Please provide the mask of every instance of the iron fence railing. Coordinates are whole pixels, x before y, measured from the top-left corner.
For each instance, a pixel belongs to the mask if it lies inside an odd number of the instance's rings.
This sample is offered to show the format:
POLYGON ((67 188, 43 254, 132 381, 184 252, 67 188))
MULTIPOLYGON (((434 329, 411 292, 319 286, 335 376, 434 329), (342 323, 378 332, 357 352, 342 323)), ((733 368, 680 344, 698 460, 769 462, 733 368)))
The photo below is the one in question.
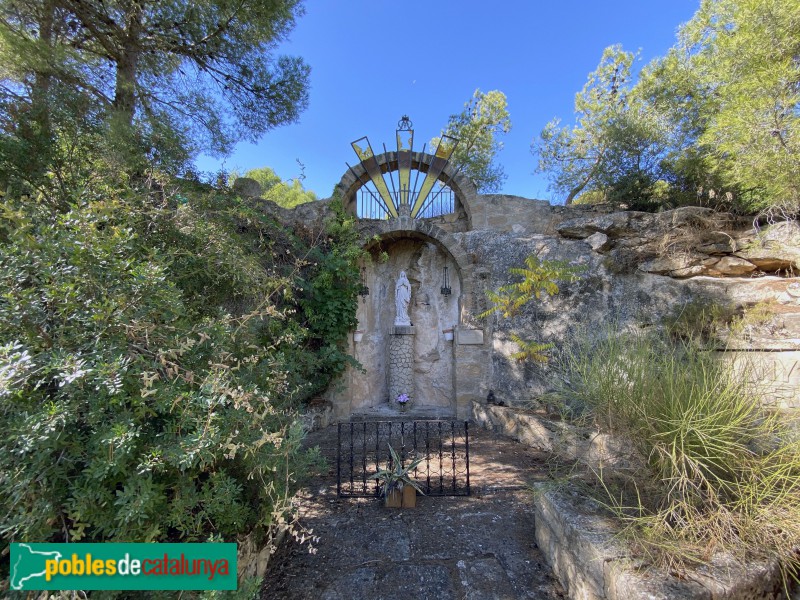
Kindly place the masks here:
POLYGON ((468 422, 440 421, 374 421, 339 423, 338 428, 337 467, 337 494, 342 497, 370 497, 378 495, 380 491, 377 481, 368 478, 379 470, 391 466, 390 446, 396 451, 403 465, 420 456, 423 460, 413 472, 414 479, 427 496, 470 496, 469 453, 469 431, 468 422))
MULTIPOLYGON (((446 187, 440 190, 431 192, 415 218, 427 218, 439 216, 455 212, 455 197, 452 189, 446 187)), ((389 212, 383 199, 377 192, 362 187, 357 198, 356 214, 359 218, 385 220, 389 218, 389 212)), ((417 198, 417 192, 405 192, 409 205, 413 206, 417 198)), ((389 192, 392 197, 395 206, 400 206, 400 192, 389 192)))

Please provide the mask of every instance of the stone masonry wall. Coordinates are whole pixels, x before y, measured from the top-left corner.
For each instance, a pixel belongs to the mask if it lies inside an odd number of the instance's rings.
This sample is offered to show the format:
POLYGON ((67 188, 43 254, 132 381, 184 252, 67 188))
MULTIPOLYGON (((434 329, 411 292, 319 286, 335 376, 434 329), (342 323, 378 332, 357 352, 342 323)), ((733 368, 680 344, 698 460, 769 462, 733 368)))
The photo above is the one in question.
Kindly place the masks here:
MULTIPOLYGON (((470 401, 485 399, 490 389, 506 404, 525 404, 558 386, 556 374, 546 365, 517 362, 510 357, 517 349, 510 336, 566 344, 575 335, 612 325, 648 327, 662 323, 664 318, 706 303, 729 307, 734 312, 760 305, 765 316, 718 349, 723 357, 756 366, 755 372, 768 383, 775 405, 787 410, 800 408, 800 277, 800 227, 794 222, 764 224, 699 207, 688 207, 656 214, 616 210, 608 206, 551 206, 548 202, 505 195, 474 196, 459 213, 426 220, 415 229, 423 233, 432 227, 446 234, 446 253, 460 257, 462 284, 471 290, 458 298, 460 310, 452 352, 455 376, 439 384, 452 387, 459 416, 468 414, 470 401), (561 294, 528 305, 514 319, 475 318, 486 305, 485 291, 512 282, 508 269, 521 266, 530 254, 583 265, 586 270, 578 282, 561 285, 561 294)), ((268 201, 256 200, 262 209, 294 227, 320 227, 331 214, 328 201, 324 200, 285 210, 268 201)), ((392 227, 392 222, 362 221, 365 239, 392 227)), ((430 280, 434 290, 441 262, 425 267, 421 261, 419 280, 430 280)), ((386 333, 367 330, 364 340, 377 340, 386 333)), ((376 357, 371 368, 386 368, 386 362, 376 357)), ((402 228, 394 227, 393 239, 402 238, 402 228)), ((347 397, 346 406, 355 406, 359 399, 347 397)), ((447 346, 436 340, 439 357, 447 346)), ((336 414, 343 416, 349 409, 342 405, 336 414)), ((335 405, 341 393, 330 393, 335 405)))
POLYGON ((477 264, 487 268, 485 288, 493 289, 513 281, 507 270, 521 265, 528 254, 583 265, 586 269, 579 281, 561 286, 561 294, 526 306, 515 319, 489 318, 485 324, 491 349, 488 384, 498 399, 510 404, 524 404, 559 386, 557 376, 547 365, 517 362, 510 357, 517 349, 510 335, 562 344, 569 343, 570 337, 613 325, 617 327, 659 325, 665 318, 704 304, 726 306, 735 312, 760 304, 767 316, 719 348, 723 357, 748 363, 756 379, 766 381, 768 394, 781 409, 800 408, 800 279, 794 277, 800 263, 800 229, 795 222, 754 228, 753 222, 695 207, 654 214, 634 212, 605 212, 605 208, 550 207, 545 203, 501 196, 485 197, 483 228, 478 228, 480 211, 473 210, 474 230, 454 235, 477 264))

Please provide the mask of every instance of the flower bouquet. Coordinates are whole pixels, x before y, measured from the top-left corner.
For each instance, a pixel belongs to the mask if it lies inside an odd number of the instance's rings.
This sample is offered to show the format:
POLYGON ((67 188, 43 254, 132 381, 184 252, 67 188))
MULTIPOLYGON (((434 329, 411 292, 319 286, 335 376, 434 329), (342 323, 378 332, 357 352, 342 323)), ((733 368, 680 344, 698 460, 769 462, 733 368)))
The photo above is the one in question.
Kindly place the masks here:
POLYGON ((410 399, 407 393, 402 393, 398 395, 395 401, 399 406, 401 410, 405 410, 410 399))

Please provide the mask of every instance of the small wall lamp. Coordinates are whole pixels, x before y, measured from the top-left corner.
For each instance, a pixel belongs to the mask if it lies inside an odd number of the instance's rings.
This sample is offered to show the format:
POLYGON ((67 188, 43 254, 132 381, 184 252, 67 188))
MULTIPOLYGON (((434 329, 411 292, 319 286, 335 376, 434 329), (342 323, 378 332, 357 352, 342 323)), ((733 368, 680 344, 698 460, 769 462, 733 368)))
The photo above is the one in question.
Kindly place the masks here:
POLYGON ((370 292, 368 288, 365 283, 365 270, 362 266, 361 270, 360 283, 360 288, 358 293, 362 298, 365 303, 366 297, 370 292))
POLYGON ((441 288, 441 294, 445 296, 450 296, 451 292, 449 277, 448 272, 448 267, 444 265, 443 270, 443 284, 441 288))

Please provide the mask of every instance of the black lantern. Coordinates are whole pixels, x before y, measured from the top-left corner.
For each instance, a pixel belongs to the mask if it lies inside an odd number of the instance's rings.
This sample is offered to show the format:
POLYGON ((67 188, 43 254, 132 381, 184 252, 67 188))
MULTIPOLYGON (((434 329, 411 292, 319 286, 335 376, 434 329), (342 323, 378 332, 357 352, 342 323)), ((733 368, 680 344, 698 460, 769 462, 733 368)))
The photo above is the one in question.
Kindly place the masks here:
POLYGON ((368 287, 366 286, 364 272, 365 274, 365 270, 362 266, 361 272, 360 283, 360 288, 358 294, 362 297, 362 301, 366 302, 365 301, 370 292, 368 287))
POLYGON ((441 288, 441 294, 448 297, 451 293, 448 271, 448 267, 444 265, 443 270, 443 284, 441 288))

